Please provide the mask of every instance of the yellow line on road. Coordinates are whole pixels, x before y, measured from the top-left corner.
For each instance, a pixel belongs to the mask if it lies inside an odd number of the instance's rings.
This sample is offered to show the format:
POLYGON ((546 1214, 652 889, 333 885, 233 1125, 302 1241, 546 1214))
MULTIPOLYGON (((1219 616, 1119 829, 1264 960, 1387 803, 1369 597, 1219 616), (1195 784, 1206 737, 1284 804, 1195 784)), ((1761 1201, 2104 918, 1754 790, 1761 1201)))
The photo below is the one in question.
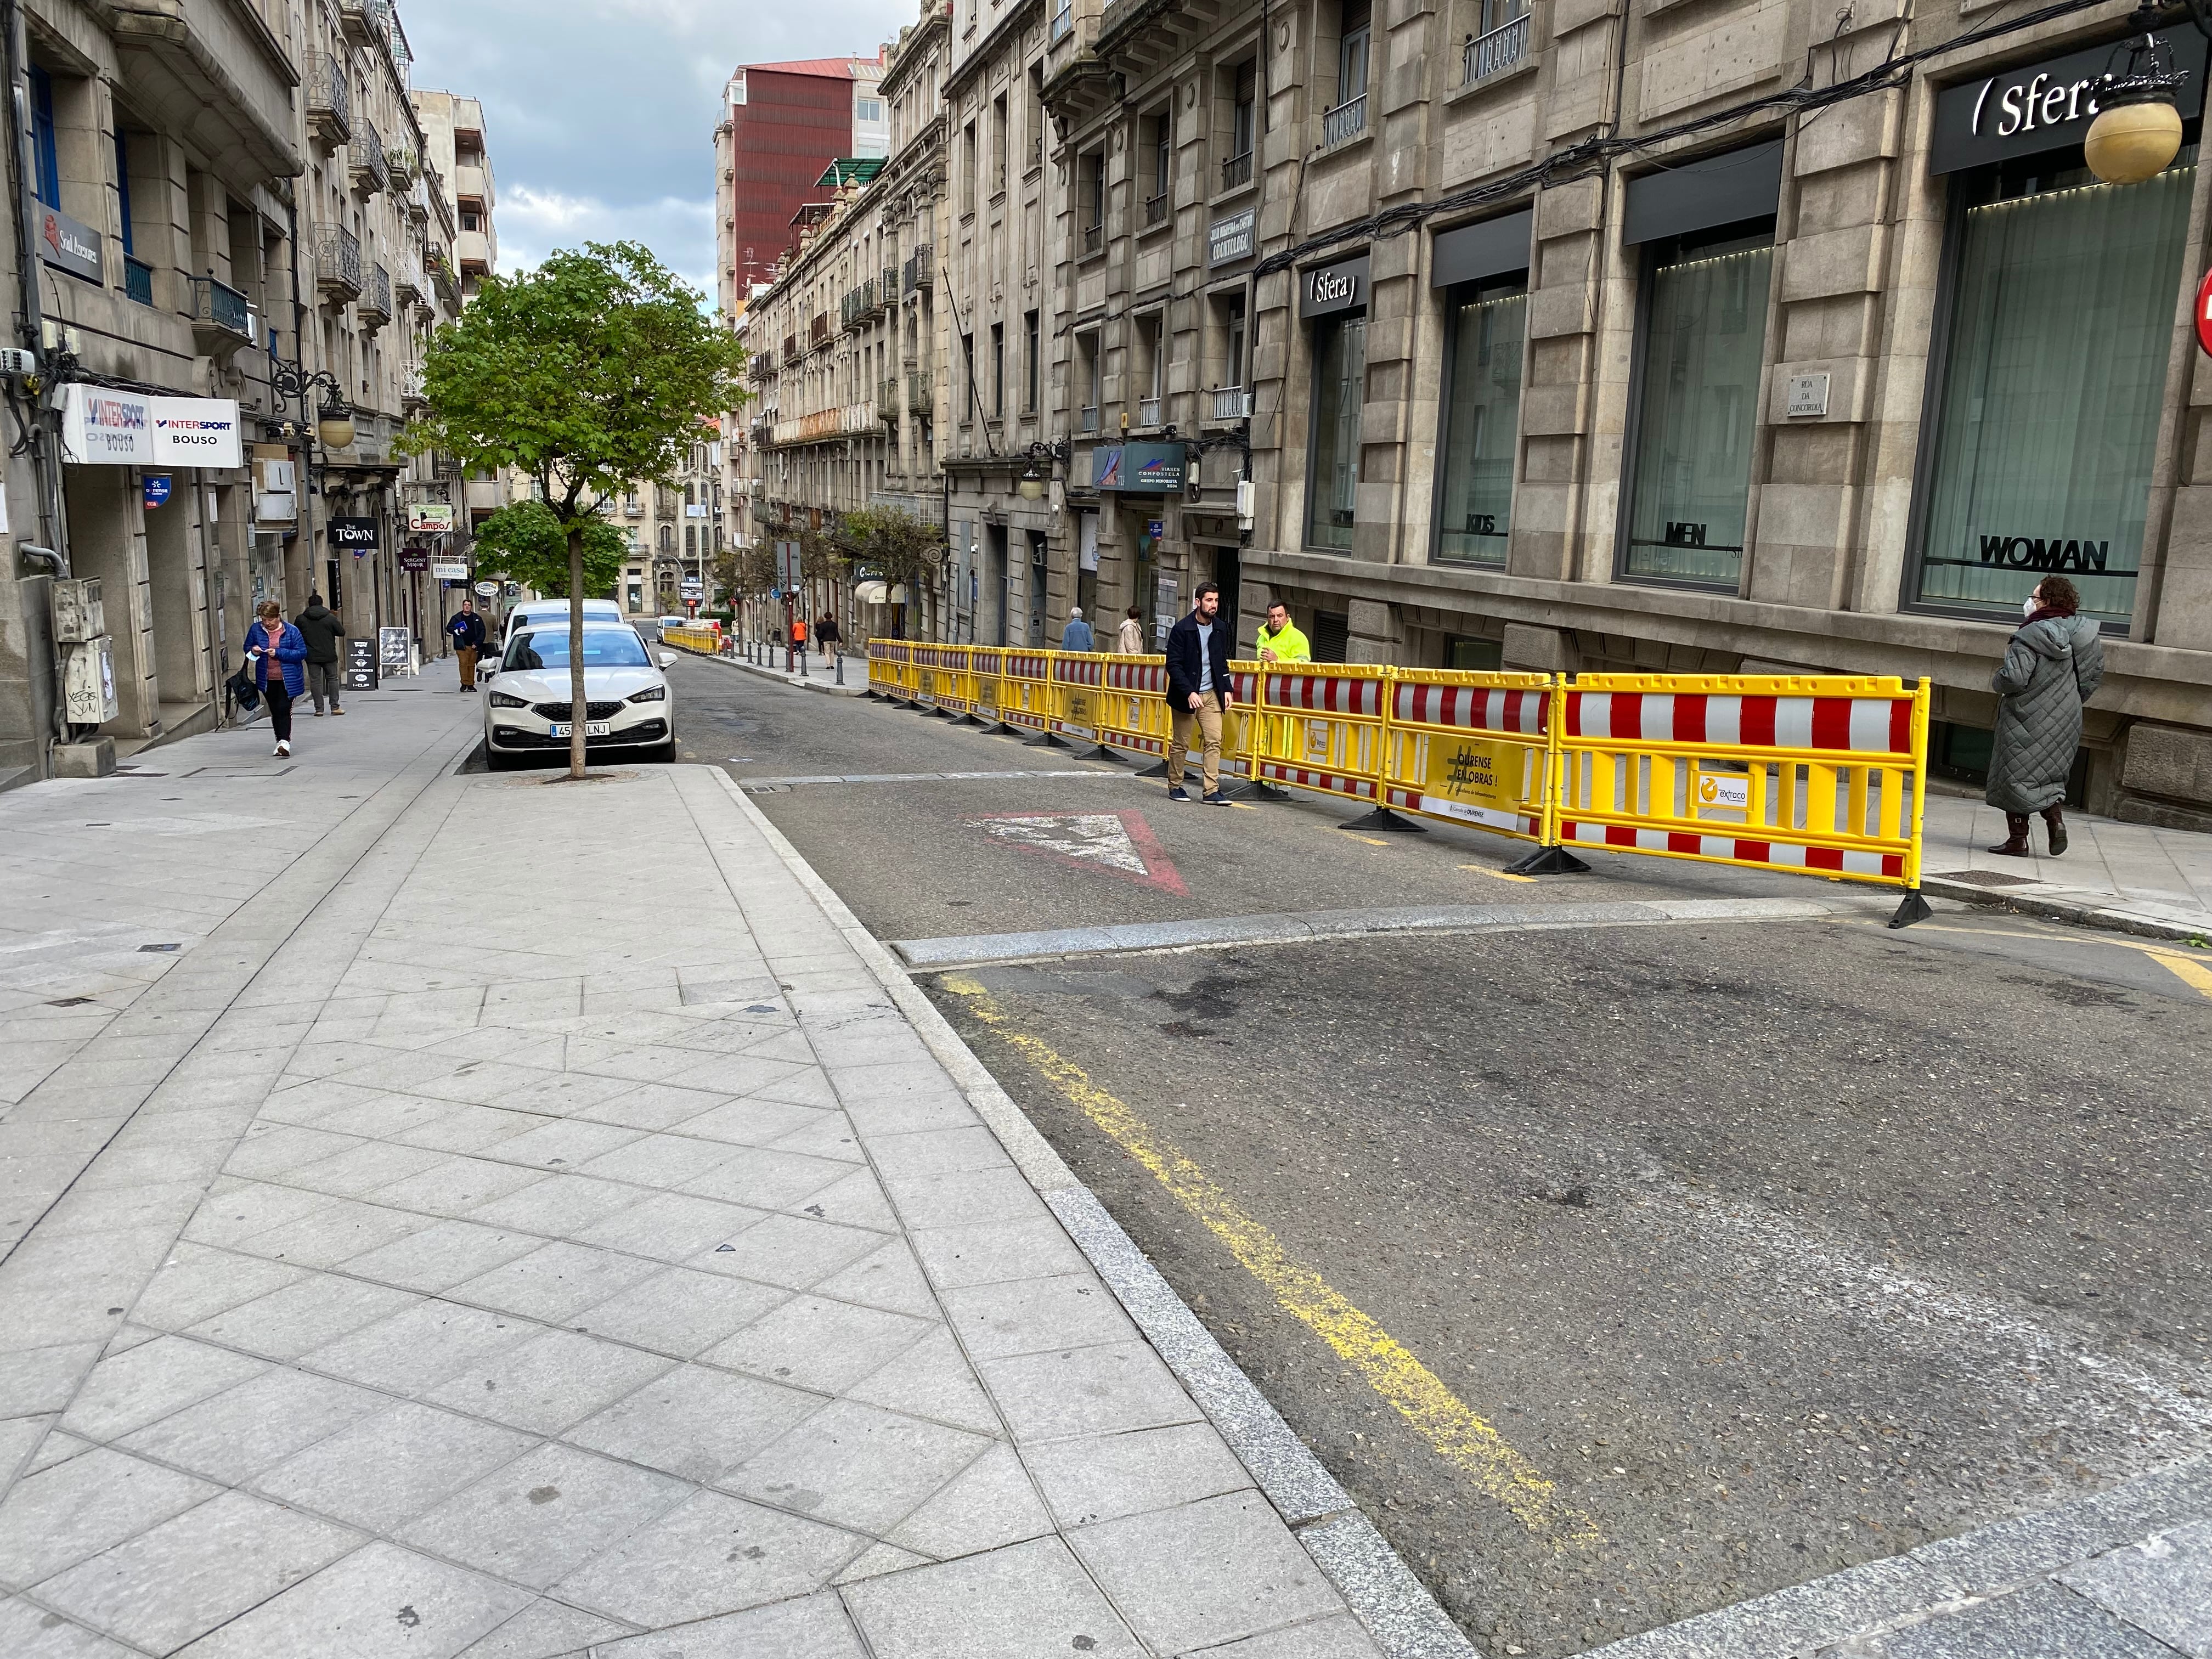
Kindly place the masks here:
POLYGON ((2144 952, 2161 962, 2171 972, 2205 996, 2212 998, 2212 969, 2201 961, 2160 951, 2148 950, 2144 952))
POLYGON ((1511 882, 1533 883, 1535 878, 1529 876, 1517 874, 1478 864, 1468 864, 1457 866, 1462 870, 1481 872, 1499 879, 1511 882))
POLYGON ((1372 846, 1380 847, 1389 846, 1389 842, 1382 839, 1353 834, 1351 837, 1372 846))
POLYGON ((1085 1071, 1037 1038, 1013 1028, 994 999, 975 980, 955 975, 941 981, 948 990, 966 999, 972 1012, 1179 1200, 1273 1295, 1280 1306, 1323 1340, 1435 1449, 1534 1534, 1555 1535, 1562 1543, 1595 1543, 1599 1535, 1594 1521, 1561 1500, 1551 1481, 1395 1338, 1308 1266, 1293 1257, 1271 1230, 1250 1215, 1175 1144, 1159 1135, 1124 1102, 1095 1085, 1085 1071))
MULTIPOLYGON (((2114 934, 2083 935, 2074 942, 2132 951, 2159 961, 2175 975, 2208 998, 2212 998, 2212 967, 2199 955, 2184 953, 2172 946, 2134 939, 2114 934)), ((2017 940, 2031 936, 2004 930, 1949 925, 1927 927, 1926 932, 1973 935, 2017 940)))

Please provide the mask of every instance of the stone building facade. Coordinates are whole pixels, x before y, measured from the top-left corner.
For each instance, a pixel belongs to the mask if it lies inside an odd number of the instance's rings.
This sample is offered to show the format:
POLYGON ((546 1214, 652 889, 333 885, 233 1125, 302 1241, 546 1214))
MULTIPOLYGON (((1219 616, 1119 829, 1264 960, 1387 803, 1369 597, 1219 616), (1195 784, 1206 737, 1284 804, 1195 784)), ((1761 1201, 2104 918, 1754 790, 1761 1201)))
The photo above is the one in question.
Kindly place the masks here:
MULTIPOLYGON (((941 100, 950 26, 941 7, 931 7, 885 51, 878 90, 890 128, 888 158, 833 163, 819 184, 820 201, 801 207, 773 282, 753 292, 744 306, 753 400, 745 410, 749 534, 758 543, 824 529, 837 515, 866 507, 892 507, 942 525, 945 508, 940 463, 950 392, 940 253, 945 232, 945 131, 941 100)), ((836 604, 856 631, 890 626, 896 599, 901 624, 933 634, 959 627, 950 603, 956 585, 944 573, 913 596, 866 581, 813 593, 811 606, 836 604)))
POLYGON ((0 603, 0 786, 112 762, 112 756, 215 724, 253 605, 275 597, 290 615, 321 590, 357 634, 381 624, 427 629, 438 606, 433 580, 402 568, 405 494, 435 483, 434 463, 395 457, 390 446, 418 391, 423 341, 460 303, 450 263, 453 217, 408 98, 413 55, 390 0, 223 0, 154 15, 69 0, 27 0, 23 58, 9 64, 29 118, 28 168, 10 170, 4 283, 37 374, 8 380, 18 418, 36 435, 5 464, 10 594, 0 603), (115 713, 70 721, 61 701, 70 648, 55 641, 54 581, 100 580, 115 713), (27 250, 17 233, 27 210, 40 234, 27 250))
MULTIPOLYGON (((2108 678, 2090 711, 2075 798, 2133 817, 2212 829, 2212 378, 2191 335, 2212 191, 2194 149, 2205 70, 2203 38, 2168 29, 2190 141, 2171 168, 2141 185, 2103 185, 2085 172, 2081 145, 2124 11, 2118 3, 2017 22, 1985 3, 1844 12, 1785 0, 1585 0, 1533 10, 1522 0, 952 0, 939 94, 945 191, 937 247, 940 409, 933 460, 902 482, 942 488, 953 558, 945 604, 907 631, 965 641, 1053 637, 1070 602, 1109 622, 1133 604, 1155 634, 1206 579, 1222 583, 1245 637, 1266 600, 1285 599, 1325 659, 1480 668, 1893 673, 1936 684, 1935 769, 1968 781, 1984 766, 1995 707, 1989 678, 2039 578, 2067 574, 2106 631, 2108 678)), ((760 469, 786 512, 830 512, 866 497, 866 471, 808 470, 805 452, 852 439, 801 428, 760 469)), ((811 232, 775 290, 821 315, 870 223, 864 194, 811 232)), ((783 420, 825 418, 826 391, 799 406, 781 359, 763 371, 783 420)), ((794 319, 763 331, 763 353, 816 340, 794 319)))
MULTIPOLYGON (((1516 0, 1317 0, 1264 9, 1193 0, 1115 0, 1046 88, 1066 133, 1071 392, 1062 410, 1079 448, 1093 384, 1104 434, 1188 435, 1250 404, 1251 524, 1228 546, 1217 448, 1188 457, 1198 485, 1166 509, 1164 571, 1223 580, 1244 612, 1281 597, 1328 655, 1436 666, 1894 673, 1936 683, 1936 768, 1971 778, 1987 757, 1990 673, 2041 572, 2068 573, 2107 630, 2108 679, 2092 711, 2076 793, 2124 815, 2212 827, 2212 564, 2191 297, 2205 263, 2208 183, 2189 147, 2166 173, 2138 185, 2100 185, 2082 167, 2086 102, 2120 28, 2112 6, 1968 40, 1994 16, 1986 6, 1844 14, 1768 0, 1526 8, 1516 0), (1905 52, 1927 54, 1886 83, 1823 104, 1819 94, 1905 52)), ((2203 44, 2169 31, 2191 114, 2202 102, 2203 44)), ((1121 496, 1121 530, 1160 514, 1121 496)))

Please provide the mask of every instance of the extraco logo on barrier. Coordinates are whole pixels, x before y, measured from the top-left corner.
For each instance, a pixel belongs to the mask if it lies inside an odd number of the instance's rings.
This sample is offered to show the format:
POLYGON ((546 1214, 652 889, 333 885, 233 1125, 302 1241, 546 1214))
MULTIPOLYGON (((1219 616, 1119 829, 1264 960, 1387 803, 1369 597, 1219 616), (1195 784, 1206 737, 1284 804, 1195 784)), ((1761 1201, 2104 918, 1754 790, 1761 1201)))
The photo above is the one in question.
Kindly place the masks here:
POLYGON ((2110 542, 2000 534, 1979 535, 1979 557, 1981 564, 2038 571, 2081 571, 2100 573, 2106 572, 2110 542))
POLYGON ((1747 778, 1704 775, 1698 780, 1698 799, 1701 806, 1732 810, 1747 810, 1749 805, 1749 781, 1747 778))

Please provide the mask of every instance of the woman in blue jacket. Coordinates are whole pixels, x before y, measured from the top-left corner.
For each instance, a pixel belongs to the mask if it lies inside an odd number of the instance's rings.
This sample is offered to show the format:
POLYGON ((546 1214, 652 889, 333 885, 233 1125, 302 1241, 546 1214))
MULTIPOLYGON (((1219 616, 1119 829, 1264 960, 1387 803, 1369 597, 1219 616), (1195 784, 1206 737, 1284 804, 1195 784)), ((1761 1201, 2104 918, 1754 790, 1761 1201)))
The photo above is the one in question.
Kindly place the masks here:
POLYGON ((257 622, 247 631, 245 654, 252 681, 268 702, 277 757, 290 756, 291 705, 294 699, 304 694, 307 647, 298 628, 283 621, 280 605, 274 600, 264 600, 258 608, 257 622))

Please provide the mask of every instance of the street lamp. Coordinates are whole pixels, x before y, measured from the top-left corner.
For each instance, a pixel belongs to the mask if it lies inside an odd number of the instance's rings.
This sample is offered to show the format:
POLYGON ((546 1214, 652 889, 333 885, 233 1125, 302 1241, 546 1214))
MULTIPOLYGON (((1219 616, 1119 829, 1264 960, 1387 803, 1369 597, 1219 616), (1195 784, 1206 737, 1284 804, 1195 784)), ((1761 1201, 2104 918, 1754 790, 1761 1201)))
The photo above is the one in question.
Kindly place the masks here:
POLYGON ((1017 492, 1024 501, 1034 501, 1043 499, 1047 492, 1052 462, 1066 460, 1068 447, 1062 442, 1047 443, 1036 442, 1029 445, 1025 452, 1027 465, 1017 482, 1017 492))
POLYGON ((2125 74, 2109 77, 2096 94, 2099 110, 2084 142, 2084 159, 2094 176, 2106 184, 2132 184, 2147 180, 2164 170, 2175 158, 2182 140, 2182 121, 2173 96, 2187 78, 2176 70, 2170 49, 2154 34, 2158 9, 2146 1, 2130 17, 2130 27, 2140 33, 2113 51, 2129 53, 2125 74))

